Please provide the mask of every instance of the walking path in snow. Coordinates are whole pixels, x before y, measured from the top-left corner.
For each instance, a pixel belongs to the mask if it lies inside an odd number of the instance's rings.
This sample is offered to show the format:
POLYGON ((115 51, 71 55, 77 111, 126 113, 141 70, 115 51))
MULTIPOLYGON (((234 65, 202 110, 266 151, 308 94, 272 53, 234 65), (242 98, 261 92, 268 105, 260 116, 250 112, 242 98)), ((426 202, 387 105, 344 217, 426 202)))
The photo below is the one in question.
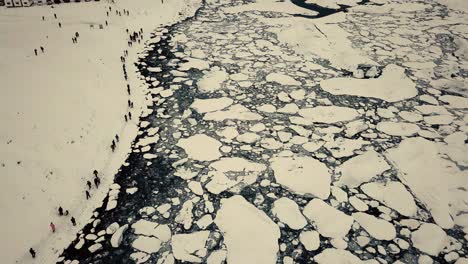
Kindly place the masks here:
POLYGON ((133 145, 133 151, 117 175, 102 206, 60 258, 63 263, 181 263, 321 263, 467 263, 467 159, 467 108, 465 88, 456 84, 466 80, 466 43, 466 25, 459 19, 467 14, 452 11, 434 2, 424 4, 399 1, 352 7, 347 14, 339 13, 316 20, 309 20, 268 9, 267 1, 251 4, 238 1, 207 1, 193 18, 169 27, 156 30, 138 65, 147 82, 151 101, 141 118, 139 134, 133 145), (305 33, 294 37, 290 30, 305 33))

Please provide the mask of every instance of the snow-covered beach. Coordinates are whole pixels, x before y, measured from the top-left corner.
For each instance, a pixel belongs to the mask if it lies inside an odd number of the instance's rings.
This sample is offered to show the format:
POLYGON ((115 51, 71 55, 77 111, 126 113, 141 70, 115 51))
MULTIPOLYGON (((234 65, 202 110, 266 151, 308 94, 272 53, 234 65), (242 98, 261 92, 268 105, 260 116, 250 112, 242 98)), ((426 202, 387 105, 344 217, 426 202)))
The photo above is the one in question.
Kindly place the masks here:
MULTIPOLYGON (((421 2, 406 0, 338 0, 274 1, 206 0, 193 17, 170 26, 155 27, 141 51, 136 67, 144 80, 141 84, 141 118, 134 131, 130 155, 121 152, 122 158, 114 163, 116 174, 99 172, 109 177, 99 197, 92 192, 94 201, 81 217, 80 227, 69 231, 68 241, 52 239, 38 245, 38 255, 50 246, 61 252, 49 255, 48 261, 60 254, 59 263, 150 263, 167 264, 184 262, 217 264, 310 263, 449 263, 462 264, 468 262, 468 217, 467 144, 468 140, 467 59, 467 4, 462 1, 432 0, 421 2)), ((90 167, 80 186, 83 192, 94 167, 90 167)), ((103 145, 110 157, 109 141, 103 140, 103 145)), ((128 97, 123 86, 122 99, 124 106, 128 97)), ((23 262, 29 260, 25 245, 23 262)))
POLYGON ((2 183, 2 191, 0 195, 0 253, 2 263, 30 263, 30 257, 28 251, 31 246, 37 250, 37 260, 41 263, 53 263, 61 250, 74 238, 76 232, 88 221, 94 208, 100 205, 115 174, 127 156, 132 141, 137 133, 138 118, 146 101, 146 87, 133 65, 151 32, 161 25, 174 23, 194 14, 200 1, 159 1, 141 0, 137 1, 121 0, 113 3, 109 1, 74 3, 49 6, 36 6, 28 8, 0 9, 0 77, 2 81, 0 101, 0 119, 2 123, 0 130, 0 171, 2 183), (92 181, 92 172, 97 169, 102 181, 102 188, 90 190, 91 198, 88 202, 85 198, 86 181, 92 181), (144 40, 128 48, 128 29, 130 33, 143 29, 144 40), (124 79, 120 57, 124 55, 124 50, 128 50, 127 62, 128 82, 124 79), (110 151, 111 142, 118 133, 120 141, 115 152, 110 151), (59 205, 70 212, 69 217, 57 217, 59 205), (53 221, 58 230, 53 235, 48 226, 53 221), (134 118, 126 123, 124 117, 130 110, 134 118), (71 226, 70 216, 75 216, 78 223, 76 227, 71 226), (71 41, 77 31, 79 36, 76 44, 71 41), (127 108, 129 99, 135 104, 132 109, 127 108), (127 82, 131 87, 131 96, 127 92, 127 82), (129 10, 128 17, 123 10, 129 10), (35 57, 34 49, 39 51, 35 57), (44 53, 39 49, 44 46, 44 53))

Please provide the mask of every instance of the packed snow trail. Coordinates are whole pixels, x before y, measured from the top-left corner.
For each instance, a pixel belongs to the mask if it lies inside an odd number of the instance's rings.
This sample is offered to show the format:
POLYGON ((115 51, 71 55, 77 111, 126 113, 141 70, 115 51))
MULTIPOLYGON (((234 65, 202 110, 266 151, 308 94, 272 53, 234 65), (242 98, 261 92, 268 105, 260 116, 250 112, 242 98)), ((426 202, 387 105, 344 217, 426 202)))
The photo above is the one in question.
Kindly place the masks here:
POLYGON ((312 263, 393 263, 398 260, 408 264, 432 259, 439 263, 450 261, 466 261, 466 238, 464 234, 466 205, 461 202, 466 195, 466 175, 462 158, 452 145, 466 142, 466 99, 450 91, 437 91, 404 70, 397 59, 378 66, 356 64, 351 78, 349 68, 340 71, 333 55, 327 61, 318 56, 305 55, 277 40, 282 25, 269 22, 290 17, 281 13, 265 11, 236 12, 242 2, 222 3, 209 1, 190 19, 167 28, 158 29, 139 63, 140 72, 146 77, 152 102, 141 118, 139 135, 133 145, 133 151, 119 172, 103 205, 60 258, 62 263, 225 263, 312 263), (429 105, 422 98, 433 98, 439 106, 429 105), (398 85, 387 88, 386 78, 398 85), (320 82, 335 78, 329 84, 320 82), (446 151, 449 160, 440 155, 446 151), (400 93, 392 93, 387 89, 395 89, 400 93), (444 138, 445 143, 433 138, 444 138), (434 112, 443 113, 435 118, 434 112))

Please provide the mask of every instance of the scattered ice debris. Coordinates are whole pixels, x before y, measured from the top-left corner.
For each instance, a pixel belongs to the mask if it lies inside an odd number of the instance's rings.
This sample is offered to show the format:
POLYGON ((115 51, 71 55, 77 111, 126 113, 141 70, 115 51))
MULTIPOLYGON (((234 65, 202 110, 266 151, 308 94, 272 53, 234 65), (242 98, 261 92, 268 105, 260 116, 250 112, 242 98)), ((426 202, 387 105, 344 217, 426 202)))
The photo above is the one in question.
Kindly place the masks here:
POLYGON ((206 255, 206 250, 205 246, 209 236, 211 232, 207 231, 200 231, 196 232, 187 234, 176 234, 172 236, 171 244, 173 253, 175 259, 182 261, 196 263, 201 263, 203 259, 206 255))
POLYGON ((297 85, 295 86, 301 85, 301 82, 300 82, 289 76, 284 74, 278 73, 271 73, 266 76, 266 81, 270 82, 274 82, 278 83, 282 85, 297 85))

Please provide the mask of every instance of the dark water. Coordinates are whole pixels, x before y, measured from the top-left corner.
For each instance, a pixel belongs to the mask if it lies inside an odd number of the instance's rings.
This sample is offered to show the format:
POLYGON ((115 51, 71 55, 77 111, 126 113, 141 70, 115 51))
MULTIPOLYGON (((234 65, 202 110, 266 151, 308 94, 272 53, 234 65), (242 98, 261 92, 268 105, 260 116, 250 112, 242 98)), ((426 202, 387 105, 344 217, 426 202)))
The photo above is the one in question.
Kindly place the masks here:
MULTIPOLYGON (((291 0, 292 3, 300 7, 310 10, 318 12, 318 14, 314 16, 304 15, 298 14, 294 15, 298 17, 313 18, 319 18, 324 17, 340 12, 347 12, 347 9, 351 7, 352 6, 342 5, 338 5, 341 7, 338 9, 333 9, 325 7, 310 3, 306 3, 306 0, 291 0)), ((360 2, 359 1, 358 5, 363 5, 367 4, 371 1, 369 0, 364 0, 360 2)))

